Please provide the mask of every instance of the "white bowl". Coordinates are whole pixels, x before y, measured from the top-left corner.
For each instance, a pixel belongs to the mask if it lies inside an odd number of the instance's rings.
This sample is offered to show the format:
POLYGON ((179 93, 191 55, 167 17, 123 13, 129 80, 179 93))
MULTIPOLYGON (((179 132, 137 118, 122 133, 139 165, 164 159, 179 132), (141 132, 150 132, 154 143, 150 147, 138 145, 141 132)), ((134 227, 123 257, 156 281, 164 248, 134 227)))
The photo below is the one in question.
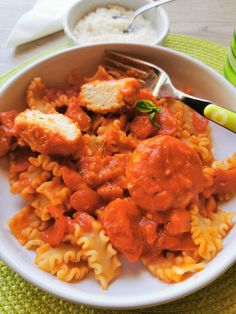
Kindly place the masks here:
MULTIPOLYGON (((127 9, 134 10, 146 4, 150 3, 150 0, 103 0, 79 0, 68 10, 64 17, 63 23, 65 34, 76 44, 81 44, 80 39, 75 37, 73 31, 77 23, 81 19, 90 12, 94 10, 98 7, 105 6, 109 4, 115 4, 120 5, 127 8, 127 9)), ((169 21, 168 16, 165 10, 161 7, 157 7, 147 11, 142 15, 148 20, 149 20, 156 31, 156 40, 152 44, 160 44, 164 39, 168 33, 169 29, 169 21)), ((112 38, 108 41, 113 41, 112 38)))
MULTIPOLYGON (((87 278, 77 284, 64 283, 53 276, 40 270, 34 263, 35 254, 20 246, 8 228, 7 222, 20 208, 22 202, 18 196, 14 196, 10 193, 7 175, 7 161, 3 159, 0 163, 0 184, 1 188, 0 201, 0 252, 1 258, 23 277, 37 286, 53 294, 71 301, 99 307, 124 309, 125 308, 145 307, 172 301, 194 292, 210 283, 228 269, 236 260, 236 249, 235 244, 236 228, 233 228, 224 240, 224 248, 212 261, 208 263, 206 269, 184 281, 176 284, 163 283, 152 276, 141 264, 124 262, 122 275, 112 283, 107 291, 103 291, 93 278, 87 278)), ((105 48, 118 50, 132 54, 155 63, 167 71, 173 80, 177 87, 191 87, 198 96, 207 98, 235 110, 236 89, 221 76, 207 66, 180 53, 166 48, 132 44, 99 44, 89 46, 75 47, 56 53, 37 62, 18 73, 12 78, 0 89, 1 105, 1 111, 13 108, 20 108, 25 102, 25 90, 30 80, 36 76, 42 77, 49 85, 57 85, 63 82, 70 71, 76 67, 80 67, 87 75, 92 74, 101 62, 105 48)), ((231 155, 235 150, 234 146, 236 135, 216 125, 212 124, 214 148, 217 158, 224 158, 231 155)), ((236 198, 221 206, 223 210, 230 211, 236 208, 236 198)))

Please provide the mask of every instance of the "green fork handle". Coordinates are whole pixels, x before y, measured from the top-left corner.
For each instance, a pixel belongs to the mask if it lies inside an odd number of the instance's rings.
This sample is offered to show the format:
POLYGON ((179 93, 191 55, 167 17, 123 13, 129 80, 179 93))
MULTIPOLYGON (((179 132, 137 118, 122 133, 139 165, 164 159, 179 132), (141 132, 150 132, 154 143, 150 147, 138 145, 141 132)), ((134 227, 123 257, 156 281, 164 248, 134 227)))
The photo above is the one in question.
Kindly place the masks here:
POLYGON ((178 99, 180 100, 191 108, 196 111, 200 114, 204 116, 208 119, 235 133, 236 133, 236 112, 234 112, 230 110, 215 104, 211 103, 210 101, 199 98, 185 94, 186 93, 180 93, 178 99))
POLYGON ((236 133, 236 112, 234 112, 219 106, 215 104, 210 104, 206 106, 203 112, 204 116, 210 120, 226 128, 235 133, 236 133))

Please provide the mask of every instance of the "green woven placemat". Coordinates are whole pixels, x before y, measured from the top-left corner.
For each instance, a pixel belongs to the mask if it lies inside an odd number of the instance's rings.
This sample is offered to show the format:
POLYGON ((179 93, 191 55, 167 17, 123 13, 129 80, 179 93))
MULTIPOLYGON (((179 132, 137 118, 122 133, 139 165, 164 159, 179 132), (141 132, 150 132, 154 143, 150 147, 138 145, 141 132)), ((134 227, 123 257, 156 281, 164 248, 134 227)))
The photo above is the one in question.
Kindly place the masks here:
MULTIPOLYGON (((0 313, 11 314, 19 313, 24 314, 44 314, 58 313, 65 314, 74 313, 95 314, 146 313, 152 313, 171 314, 175 313, 194 314, 236 314, 236 265, 232 267, 221 277, 209 286, 189 296, 177 301, 167 304, 143 310, 117 311, 113 311, 97 309, 93 309, 84 306, 72 304, 44 292, 27 282, 18 275, 0 260, 0 313)), ((222 74, 226 55, 226 48, 222 47, 217 44, 183 35, 169 34, 164 43, 164 46, 183 52, 204 62, 222 74)), ((0 78, 0 85, 18 71, 34 61, 57 50, 70 46, 70 43, 46 52, 27 61, 10 71, 0 78)))

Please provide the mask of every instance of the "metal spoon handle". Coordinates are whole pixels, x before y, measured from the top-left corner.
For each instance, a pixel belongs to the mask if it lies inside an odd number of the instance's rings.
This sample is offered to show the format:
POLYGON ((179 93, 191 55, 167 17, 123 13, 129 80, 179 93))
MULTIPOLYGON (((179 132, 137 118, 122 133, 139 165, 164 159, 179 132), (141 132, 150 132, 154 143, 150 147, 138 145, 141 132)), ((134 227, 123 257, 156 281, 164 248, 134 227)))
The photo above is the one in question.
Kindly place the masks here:
POLYGON ((132 24, 136 17, 148 10, 161 5, 169 2, 173 1, 175 0, 158 0, 154 2, 152 2, 146 5, 141 7, 134 12, 132 17, 130 25, 132 24))

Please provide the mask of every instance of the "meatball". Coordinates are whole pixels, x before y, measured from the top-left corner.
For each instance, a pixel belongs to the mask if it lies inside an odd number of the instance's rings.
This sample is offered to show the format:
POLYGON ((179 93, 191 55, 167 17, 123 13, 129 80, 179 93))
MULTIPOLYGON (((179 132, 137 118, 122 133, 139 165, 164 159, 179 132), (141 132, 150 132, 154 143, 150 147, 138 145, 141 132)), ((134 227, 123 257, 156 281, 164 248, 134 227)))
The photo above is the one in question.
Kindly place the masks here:
POLYGON ((198 154, 190 147, 176 138, 169 136, 157 136, 140 142, 133 154, 127 168, 127 176, 128 188, 131 196, 136 204, 148 212, 165 211, 171 208, 185 208, 203 189, 204 180, 203 179, 202 165, 198 154))

